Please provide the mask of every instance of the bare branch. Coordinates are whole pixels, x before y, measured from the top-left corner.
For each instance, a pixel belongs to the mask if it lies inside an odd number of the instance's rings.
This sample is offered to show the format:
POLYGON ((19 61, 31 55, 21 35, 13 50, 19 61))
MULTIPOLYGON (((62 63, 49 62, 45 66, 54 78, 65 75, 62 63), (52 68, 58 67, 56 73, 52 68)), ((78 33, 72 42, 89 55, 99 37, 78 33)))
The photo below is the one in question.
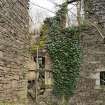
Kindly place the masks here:
POLYGON ((79 0, 68 0, 67 4, 68 3, 69 4, 74 2, 81 1, 79 0))

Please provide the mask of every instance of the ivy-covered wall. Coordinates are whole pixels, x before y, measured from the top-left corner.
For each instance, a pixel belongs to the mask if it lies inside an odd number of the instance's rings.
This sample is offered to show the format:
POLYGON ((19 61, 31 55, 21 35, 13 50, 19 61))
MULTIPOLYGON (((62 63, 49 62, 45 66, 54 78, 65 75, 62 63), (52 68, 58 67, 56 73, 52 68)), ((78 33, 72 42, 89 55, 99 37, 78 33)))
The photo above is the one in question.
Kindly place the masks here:
POLYGON ((47 32, 48 39, 47 43, 48 47, 48 51, 52 61, 52 65, 53 79, 53 93, 56 97, 61 99, 63 104, 69 100, 71 96, 72 96, 74 92, 76 87, 76 83, 78 79, 79 75, 80 67, 80 56, 81 54, 79 42, 79 37, 80 31, 79 33, 79 28, 73 27, 67 28, 65 27, 67 11, 67 3, 63 3, 65 4, 62 4, 60 10, 57 12, 55 17, 48 19, 45 21, 48 25, 48 34, 47 32))
POLYGON ((48 18, 44 21, 44 25, 42 27, 40 34, 40 39, 37 44, 37 45, 34 44, 31 49, 31 50, 33 54, 36 52, 36 48, 43 49, 46 47, 48 52, 48 56, 50 56, 51 62, 51 68, 53 76, 53 84, 52 89, 53 87, 53 93, 51 94, 57 98, 55 99, 60 99, 59 101, 57 100, 58 104, 62 99, 61 104, 67 104, 71 96, 74 94, 77 82, 79 77, 80 68, 80 64, 81 58, 80 60, 81 55, 79 39, 80 31, 78 27, 70 27, 66 28, 66 16, 68 11, 67 8, 68 4, 66 2, 62 4, 57 12, 55 17, 49 18, 48 18))
POLYGON ((103 39, 100 34, 99 30, 95 27, 91 23, 98 25, 102 30, 101 32, 104 36, 105 30, 104 32, 105 26, 105 17, 104 19, 105 9, 102 7, 105 7, 105 1, 103 0, 85 0, 85 12, 86 22, 89 25, 85 24, 87 25, 81 27, 81 31, 76 28, 70 28, 64 29, 65 27, 65 14, 67 13, 66 8, 67 10, 67 4, 62 5, 61 9, 57 13, 55 17, 48 19, 46 19, 45 24, 49 25, 48 26, 48 32, 46 33, 48 40, 47 44, 48 46, 48 51, 52 61, 53 79, 53 94, 58 98, 66 99, 70 98, 69 103, 71 105, 105 105, 105 92, 104 88, 99 85, 97 88, 97 79, 101 78, 100 77, 99 75, 97 77, 97 73, 99 74, 102 69, 103 71, 105 67, 105 47, 103 39), (82 51, 82 57, 83 59, 81 63, 81 69, 79 69, 81 51, 82 51), (80 77, 78 82, 77 83, 78 77, 80 77), (80 44, 82 50, 80 51, 80 44), (62 21, 64 17, 64 21, 62 23, 62 21), (80 39, 79 41, 79 37, 80 35, 80 39), (62 15, 63 12, 63 17, 62 15), (81 43, 78 42, 80 41, 81 43))

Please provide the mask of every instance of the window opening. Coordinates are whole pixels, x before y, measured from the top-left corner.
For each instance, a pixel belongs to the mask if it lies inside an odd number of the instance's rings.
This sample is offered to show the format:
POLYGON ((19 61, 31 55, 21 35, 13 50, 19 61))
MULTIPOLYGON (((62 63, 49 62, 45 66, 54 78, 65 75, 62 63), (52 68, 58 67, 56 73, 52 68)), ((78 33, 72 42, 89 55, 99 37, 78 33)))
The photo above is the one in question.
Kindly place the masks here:
POLYGON ((103 72, 100 72, 100 85, 105 85, 105 71, 101 71, 103 72))
MULTIPOLYGON (((38 56, 38 60, 39 68, 45 68, 45 57, 41 56, 38 56)), ((34 58, 35 62, 37 61, 37 57, 34 58)))

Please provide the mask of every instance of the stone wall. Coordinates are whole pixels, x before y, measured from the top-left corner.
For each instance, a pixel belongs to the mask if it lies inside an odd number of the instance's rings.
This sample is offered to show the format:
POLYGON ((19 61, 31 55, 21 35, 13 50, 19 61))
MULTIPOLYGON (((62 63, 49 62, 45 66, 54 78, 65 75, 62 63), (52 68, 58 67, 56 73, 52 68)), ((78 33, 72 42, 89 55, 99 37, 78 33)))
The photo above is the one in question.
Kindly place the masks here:
POLYGON ((74 96, 71 99, 71 104, 69 105, 105 105, 105 87, 102 87, 100 84, 100 71, 105 71, 105 43, 104 45, 103 40, 98 32, 95 27, 91 26, 86 26, 83 30, 81 36, 81 44, 83 59, 81 67, 80 78, 79 83, 78 81, 77 89, 74 96), (98 84, 97 82, 98 80, 98 84))
POLYGON ((27 91, 27 87, 26 72, 27 74, 26 61, 28 60, 29 54, 28 55, 29 41, 30 39, 28 33, 28 22, 29 24, 28 15, 28 7, 27 9, 28 4, 28 0, 0 0, 0 103, 19 103, 19 105, 26 102, 27 91))
POLYGON ((78 83, 77 90, 75 93, 75 95, 71 98, 70 105, 105 105, 105 86, 101 86, 100 81, 100 73, 101 71, 105 71, 105 45, 104 40, 102 36, 104 36, 105 30, 104 31, 105 27, 105 0, 85 0, 85 7, 86 19, 91 22, 88 24, 89 26, 84 27, 82 32, 81 35, 81 46, 83 53, 83 59, 81 67, 80 79, 78 83), (97 26, 98 28, 94 27, 97 26), (95 26, 92 25, 94 24, 95 26), (101 35, 100 33, 101 31, 101 35))
POLYGON ((93 22, 98 24, 98 25, 102 27, 100 28, 105 28, 105 0, 84 0, 85 8, 84 6, 85 10, 85 15, 86 19, 87 19, 93 22))

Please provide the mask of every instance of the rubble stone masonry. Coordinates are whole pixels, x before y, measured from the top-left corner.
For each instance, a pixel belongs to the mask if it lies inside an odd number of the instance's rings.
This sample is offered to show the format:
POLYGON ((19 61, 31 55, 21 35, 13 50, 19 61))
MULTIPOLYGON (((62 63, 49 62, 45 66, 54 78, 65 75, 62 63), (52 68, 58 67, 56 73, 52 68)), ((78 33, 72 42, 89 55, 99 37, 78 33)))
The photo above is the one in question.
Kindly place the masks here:
POLYGON ((26 105, 27 91, 27 85, 26 72, 27 74, 26 61, 28 60, 29 56, 28 52, 29 44, 29 36, 28 31, 29 25, 28 27, 29 20, 27 4, 28 6, 28 0, 0 0, 0 105, 9 105, 11 103, 10 105, 15 105, 14 103, 19 103, 19 105, 24 104, 26 105), (5 104, 3 104, 4 102, 5 104), (5 103, 9 103, 7 104, 5 103))
POLYGON ((100 83, 100 72, 105 71, 105 44, 104 40, 102 36, 105 36, 105 0, 84 0, 85 2, 85 12, 86 20, 88 20, 89 21, 88 26, 85 27, 81 34, 81 46, 83 55, 83 59, 81 67, 80 79, 78 83, 77 90, 75 93, 75 95, 71 98, 70 105, 105 105, 105 85, 102 86, 100 83), (97 26, 98 28, 95 27, 97 26))

